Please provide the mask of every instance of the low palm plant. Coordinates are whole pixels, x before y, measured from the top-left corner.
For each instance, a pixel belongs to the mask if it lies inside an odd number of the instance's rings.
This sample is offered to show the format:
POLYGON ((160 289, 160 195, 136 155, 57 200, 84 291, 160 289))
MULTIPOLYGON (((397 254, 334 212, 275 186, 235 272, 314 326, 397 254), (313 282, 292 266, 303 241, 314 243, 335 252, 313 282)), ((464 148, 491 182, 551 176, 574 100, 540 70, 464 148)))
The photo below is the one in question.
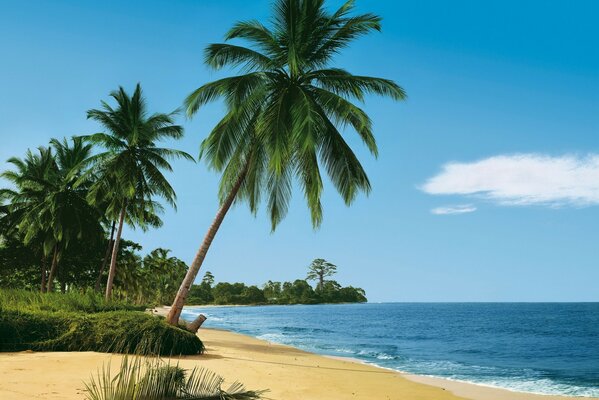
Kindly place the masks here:
POLYGON ((240 382, 234 382, 225 391, 223 387, 224 379, 213 372, 202 368, 194 368, 189 374, 177 365, 171 365, 156 359, 145 363, 138 357, 131 363, 126 356, 122 362, 118 373, 113 377, 109 364, 104 366, 101 371, 86 384, 86 399, 91 400, 175 400, 179 399, 196 400, 208 399, 219 400, 244 400, 259 399, 265 391, 257 391, 247 390, 240 382))

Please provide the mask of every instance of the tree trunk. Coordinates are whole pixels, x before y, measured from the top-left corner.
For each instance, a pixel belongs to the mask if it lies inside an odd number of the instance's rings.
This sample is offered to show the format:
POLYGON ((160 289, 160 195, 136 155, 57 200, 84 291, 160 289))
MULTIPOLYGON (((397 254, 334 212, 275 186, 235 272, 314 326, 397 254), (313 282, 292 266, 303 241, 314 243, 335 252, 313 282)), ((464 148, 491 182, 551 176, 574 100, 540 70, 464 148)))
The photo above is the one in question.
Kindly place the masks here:
POLYGON ((46 256, 44 255, 41 260, 41 286, 40 290, 43 294, 46 290, 46 279, 47 269, 46 260, 46 256))
POLYGON ((180 287, 167 317, 167 322, 173 325, 177 325, 184 305, 190 289, 197 276, 211 244, 226 214, 230 208, 248 172, 249 162, 244 167, 231 191, 219 209, 211 225, 208 230, 204 239, 180 287))
POLYGON ((105 295, 106 300, 109 300, 111 298, 112 294, 113 283, 116 271, 116 265, 118 253, 120 242, 124 221, 126 210, 126 204, 123 205, 119 218, 119 224, 116 237, 113 245, 111 261, 107 283, 105 295))
POLYGON ((196 333, 207 318, 204 314, 200 314, 194 321, 186 326, 186 329, 191 332, 195 334, 196 333))
POLYGON ((99 293, 101 289, 101 279, 104 271, 106 267, 107 262, 110 255, 110 251, 112 247, 115 230, 116 221, 112 222, 110 238, 105 253, 98 276, 96 280, 94 290, 99 293))
POLYGON ((55 245, 51 268, 49 273, 47 285, 47 292, 52 292, 53 288, 53 283, 58 263, 58 247, 59 246, 55 245))

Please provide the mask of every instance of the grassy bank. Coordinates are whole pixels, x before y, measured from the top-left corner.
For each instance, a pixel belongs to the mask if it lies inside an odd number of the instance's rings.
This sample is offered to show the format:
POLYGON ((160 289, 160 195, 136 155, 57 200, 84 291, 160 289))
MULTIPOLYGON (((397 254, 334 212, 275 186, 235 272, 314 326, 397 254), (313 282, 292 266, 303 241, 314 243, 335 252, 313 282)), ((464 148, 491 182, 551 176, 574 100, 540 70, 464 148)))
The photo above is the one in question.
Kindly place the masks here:
POLYGON ((48 312, 63 311, 74 312, 95 313, 109 311, 144 311, 147 307, 144 305, 136 305, 120 300, 115 299, 107 301, 102 295, 90 290, 83 292, 68 292, 64 294, 58 293, 43 293, 24 290, 8 289, 2 289, 0 292, 0 306, 5 309, 25 311, 43 311, 48 312))
POLYGON ((20 351, 24 350, 47 351, 91 351, 151 355, 164 355, 197 354, 203 352, 204 346, 197 336, 183 329, 169 325, 162 319, 143 312, 140 307, 117 301, 106 302, 96 293, 43 294, 24 291, 0 290, 0 351, 20 351))

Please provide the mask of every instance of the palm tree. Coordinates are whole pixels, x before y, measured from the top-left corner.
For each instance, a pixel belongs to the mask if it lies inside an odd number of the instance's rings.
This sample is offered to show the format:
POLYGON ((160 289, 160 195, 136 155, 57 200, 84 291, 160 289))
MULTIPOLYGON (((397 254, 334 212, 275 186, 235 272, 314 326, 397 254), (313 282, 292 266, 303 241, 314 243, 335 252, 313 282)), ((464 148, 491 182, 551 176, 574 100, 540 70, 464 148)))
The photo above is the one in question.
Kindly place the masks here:
MULTIPOLYGON (((84 174, 85 160, 91 155, 91 145, 85 144, 81 138, 73 138, 70 142, 65 139, 61 141, 52 138, 50 148, 39 147, 37 155, 28 150, 24 161, 14 157, 8 160, 16 167, 16 171, 7 171, 2 175, 16 186, 16 190, 3 192, 11 198, 10 210, 26 245, 34 242, 42 242, 44 258, 53 252, 51 266, 47 280, 47 291, 52 291, 54 281, 60 260, 72 239, 95 241, 101 233, 98 211, 87 202, 86 197, 90 182, 81 178, 84 174)), ((45 271, 42 271, 42 281, 44 281, 45 271)))
POLYGON ((154 300, 160 304, 164 304, 173 300, 178 284, 185 275, 188 266, 181 260, 173 256, 169 256, 170 250, 161 248, 154 250, 143 259, 143 266, 145 273, 149 275, 151 284, 149 289, 153 292, 154 300))
MULTIPOLYGON (((91 242, 100 239, 103 231, 100 223, 102 215, 97 208, 88 203, 87 196, 92 181, 84 178, 88 176, 85 172, 86 161, 91 155, 92 145, 85 143, 81 137, 73 137, 70 144, 66 138, 61 141, 54 139, 50 140, 51 147, 55 154, 56 163, 58 168, 52 192, 48 196, 49 213, 53 219, 54 234, 59 244, 59 249, 66 250, 70 241, 74 239, 91 242)), ((57 263, 54 263, 54 270, 50 270, 48 281, 48 291, 52 289, 53 279, 57 263)))
POLYGON ((155 222, 154 216, 161 206, 152 199, 157 196, 175 207, 176 193, 163 174, 163 170, 172 171, 169 160, 179 158, 194 159, 188 154, 181 151, 157 146, 157 142, 168 138, 179 139, 183 134, 183 127, 174 124, 173 114, 156 113, 148 116, 146 104, 142 94, 141 87, 138 83, 132 97, 121 87, 109 94, 117 103, 116 109, 102 101, 102 108, 89 110, 87 116, 103 125, 107 132, 85 136, 86 140, 106 150, 88 159, 94 166, 93 170, 99 177, 91 189, 89 199, 92 204, 105 203, 109 219, 118 221, 105 293, 107 300, 111 297, 116 269, 118 251, 124 223, 143 225, 155 222))
POLYGON ((211 68, 240 67, 242 74, 208 83, 191 93, 185 102, 188 116, 192 116, 207 103, 223 97, 227 106, 227 113, 202 143, 202 153, 211 168, 223 173, 219 193, 221 205, 180 288, 167 320, 172 324, 177 323, 186 298, 218 229, 231 205, 236 201, 247 201, 252 212, 256 212, 262 196, 266 194, 267 206, 273 231, 286 214, 292 191, 292 178, 298 180, 307 202, 313 226, 318 227, 322 220, 321 194, 323 187, 320 169, 324 169, 347 205, 351 204, 358 192, 370 192, 370 182, 359 161, 339 130, 347 126, 353 128, 374 156, 378 153, 370 118, 352 100, 364 100, 367 94, 386 95, 398 101, 406 98, 403 89, 390 80, 352 74, 342 69, 330 67, 333 57, 357 38, 381 28, 381 18, 372 14, 350 15, 354 7, 352 0, 348 1, 333 13, 326 11, 323 0, 279 0, 275 3, 272 27, 267 27, 256 21, 238 22, 225 36, 226 40, 239 38, 249 43, 248 47, 226 43, 209 45, 205 53, 205 61, 211 68))
MULTIPOLYGON (((161 219, 157 214, 162 212, 163 208, 159 203, 152 201, 147 201, 140 204, 132 203, 128 203, 127 208, 125 223, 132 227, 139 226, 144 232, 151 228, 157 228, 161 227, 163 223, 161 219), (141 209, 140 206, 145 206, 147 209, 141 209)), ((116 221, 113 219, 109 229, 109 233, 107 244, 106 251, 99 270, 94 287, 94 291, 100 291, 102 278, 104 274, 107 263, 114 245, 114 237, 116 225, 116 221)), ((110 201, 106 201, 104 207, 100 206, 99 208, 106 210, 110 201)), ((105 198, 110 198, 110 192, 102 196, 105 198)))
MULTIPOLYGON (((41 248, 42 269, 41 286, 41 292, 46 291, 47 274, 46 259, 52 253, 57 254, 55 238, 51 231, 48 221, 38 221, 36 217, 40 216, 36 213, 44 205, 47 183, 56 167, 55 161, 50 149, 43 147, 39 147, 37 153, 28 150, 24 158, 12 157, 7 162, 13 165, 14 170, 4 171, 0 176, 13 184, 14 189, 0 189, 0 197, 7 203, 3 206, 4 211, 0 222, 4 229, 5 236, 15 236, 27 246, 34 248, 41 248)), ((53 256, 52 267, 56 267, 57 257, 53 256)))

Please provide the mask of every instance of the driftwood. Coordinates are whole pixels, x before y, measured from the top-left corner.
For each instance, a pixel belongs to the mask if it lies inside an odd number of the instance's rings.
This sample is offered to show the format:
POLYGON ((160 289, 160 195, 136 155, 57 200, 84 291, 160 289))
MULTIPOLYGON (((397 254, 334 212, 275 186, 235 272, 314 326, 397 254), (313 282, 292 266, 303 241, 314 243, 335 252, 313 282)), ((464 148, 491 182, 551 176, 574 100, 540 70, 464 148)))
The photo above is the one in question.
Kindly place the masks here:
POLYGON ((188 324, 187 323, 186 329, 192 333, 196 333, 207 318, 204 314, 200 314, 194 321, 188 324))

